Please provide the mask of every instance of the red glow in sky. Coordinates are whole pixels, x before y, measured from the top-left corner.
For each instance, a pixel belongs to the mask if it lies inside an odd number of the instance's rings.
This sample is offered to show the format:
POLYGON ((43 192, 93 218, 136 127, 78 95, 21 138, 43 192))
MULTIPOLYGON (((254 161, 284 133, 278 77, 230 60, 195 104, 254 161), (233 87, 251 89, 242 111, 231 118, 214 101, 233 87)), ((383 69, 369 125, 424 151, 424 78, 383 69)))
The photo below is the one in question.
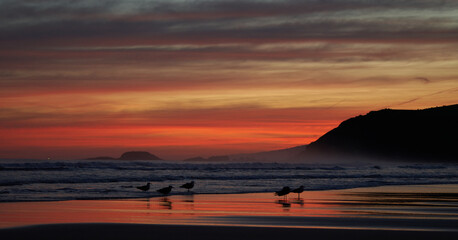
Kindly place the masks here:
POLYGON ((376 1, 190 1, 169 1, 160 1, 5 1, 0 4, 0 146, 0 158, 58 158, 71 159, 102 155, 117 156, 128 150, 147 150, 165 159, 181 159, 189 157, 272 150, 310 143, 349 117, 386 107, 414 109, 456 104, 458 87, 458 29, 456 25, 458 4, 454 1, 391 2, 387 5, 376 1))

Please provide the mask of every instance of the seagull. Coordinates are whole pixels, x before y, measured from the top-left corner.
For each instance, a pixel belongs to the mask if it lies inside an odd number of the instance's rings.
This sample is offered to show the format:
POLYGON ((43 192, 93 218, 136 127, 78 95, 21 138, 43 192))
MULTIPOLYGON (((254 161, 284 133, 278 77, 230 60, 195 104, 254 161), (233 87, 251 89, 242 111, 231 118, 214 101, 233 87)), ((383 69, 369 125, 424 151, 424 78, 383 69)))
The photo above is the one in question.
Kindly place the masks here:
POLYGON ((148 183, 146 185, 137 187, 136 188, 143 191, 148 191, 150 189, 150 185, 152 184, 148 183))
POLYGON ((285 187, 284 187, 279 191, 277 191, 276 190, 275 195, 280 196, 286 196, 283 198, 287 199, 287 195, 291 192, 291 189, 287 186, 285 187))
POLYGON ((181 186, 180 187, 180 188, 184 188, 188 190, 188 193, 194 186, 194 181, 193 181, 186 183, 181 186))
POLYGON ((163 188, 157 190, 157 192, 162 193, 160 194, 166 195, 170 193, 173 187, 174 186, 171 186, 163 188))
POLYGON ((298 195, 298 200, 300 198, 300 194, 304 191, 304 186, 301 185, 300 187, 293 190, 291 192, 299 194, 298 195))

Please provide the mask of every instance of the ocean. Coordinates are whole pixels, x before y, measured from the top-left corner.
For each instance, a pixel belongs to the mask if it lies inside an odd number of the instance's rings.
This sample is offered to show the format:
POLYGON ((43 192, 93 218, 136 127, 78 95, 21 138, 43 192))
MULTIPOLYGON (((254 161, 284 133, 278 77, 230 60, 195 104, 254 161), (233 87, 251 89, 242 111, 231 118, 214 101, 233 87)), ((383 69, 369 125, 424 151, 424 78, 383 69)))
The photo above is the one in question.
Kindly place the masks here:
POLYGON ((178 187, 188 181, 195 181, 195 186, 191 192, 198 194, 250 193, 265 192, 274 192, 287 185, 293 188, 303 185, 306 190, 323 190, 390 185, 431 184, 458 184, 458 164, 418 164, 414 163, 354 164, 306 164, 270 163, 194 163, 151 161, 87 160, 52 160, 47 161, 39 160, 0 160, 0 202, 31 201, 51 201, 85 199, 139 198, 161 196, 154 190, 171 185, 175 187, 170 194, 188 194, 186 190, 178 187), (145 193, 135 188, 144 184, 151 181, 151 189, 145 193))

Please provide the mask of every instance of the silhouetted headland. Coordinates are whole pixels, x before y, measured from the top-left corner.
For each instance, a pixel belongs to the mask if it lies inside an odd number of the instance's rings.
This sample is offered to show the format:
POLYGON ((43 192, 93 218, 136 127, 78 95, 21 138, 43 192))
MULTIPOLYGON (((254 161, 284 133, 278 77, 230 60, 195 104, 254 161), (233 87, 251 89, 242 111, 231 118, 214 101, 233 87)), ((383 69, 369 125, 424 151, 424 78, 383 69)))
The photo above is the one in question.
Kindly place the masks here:
MULTIPOLYGON (((458 152, 454 150, 458 144, 458 130, 457 126, 458 120, 458 104, 454 105, 417 110, 403 110, 385 109, 377 111, 372 111, 365 115, 360 115, 344 121, 336 128, 328 132, 314 142, 308 144, 285 149, 255 153, 212 156, 208 158, 196 157, 184 160, 184 162, 295 162, 312 161, 323 157, 328 158, 342 159, 346 157, 353 158, 365 158, 385 160, 399 160, 445 162, 458 162, 458 152)), ((147 152, 137 151, 125 152, 118 160, 163 160, 158 157, 147 152)), ((105 157, 95 157, 88 160, 113 160, 117 158, 105 157)))
POLYGON ((458 145, 458 105, 451 105, 420 110, 400 110, 386 109, 375 111, 349 119, 343 122, 336 128, 327 133, 314 142, 308 145, 307 149, 303 151, 301 157, 305 158, 319 156, 345 156, 379 158, 380 159, 438 161, 458 162, 458 151, 455 150, 458 145))
POLYGON ((118 158, 106 157, 102 157, 88 158, 85 160, 163 160, 155 155, 145 151, 130 151, 124 153, 118 158))

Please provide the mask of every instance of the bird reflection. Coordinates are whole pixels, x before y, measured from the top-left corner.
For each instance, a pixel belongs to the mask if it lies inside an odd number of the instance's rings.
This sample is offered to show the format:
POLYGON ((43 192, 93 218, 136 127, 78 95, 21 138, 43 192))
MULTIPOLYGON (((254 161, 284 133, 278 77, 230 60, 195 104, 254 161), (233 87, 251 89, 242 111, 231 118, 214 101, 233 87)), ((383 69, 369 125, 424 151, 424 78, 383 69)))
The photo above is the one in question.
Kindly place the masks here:
POLYGON ((164 198, 161 198, 159 202, 159 206, 161 206, 161 208, 165 209, 172 210, 172 202, 166 197, 162 197, 164 198))
POLYGON ((299 199, 292 200, 292 203, 297 204, 301 206, 304 206, 304 200, 301 198, 297 198, 299 199))
POLYGON ((147 201, 146 207, 148 208, 146 209, 151 209, 150 202, 150 198, 147 198, 146 202, 147 201))
POLYGON ((189 215, 194 215, 194 195, 183 195, 183 199, 182 200, 183 204, 182 204, 184 208, 185 209, 189 211, 189 212, 184 214, 189 215))
POLYGON ((194 195, 183 195, 183 200, 181 201, 186 202, 193 203, 194 201, 194 195))
POLYGON ((280 204, 282 207, 284 211, 289 211, 290 207, 291 207, 291 203, 286 200, 278 200, 274 203, 280 204))

